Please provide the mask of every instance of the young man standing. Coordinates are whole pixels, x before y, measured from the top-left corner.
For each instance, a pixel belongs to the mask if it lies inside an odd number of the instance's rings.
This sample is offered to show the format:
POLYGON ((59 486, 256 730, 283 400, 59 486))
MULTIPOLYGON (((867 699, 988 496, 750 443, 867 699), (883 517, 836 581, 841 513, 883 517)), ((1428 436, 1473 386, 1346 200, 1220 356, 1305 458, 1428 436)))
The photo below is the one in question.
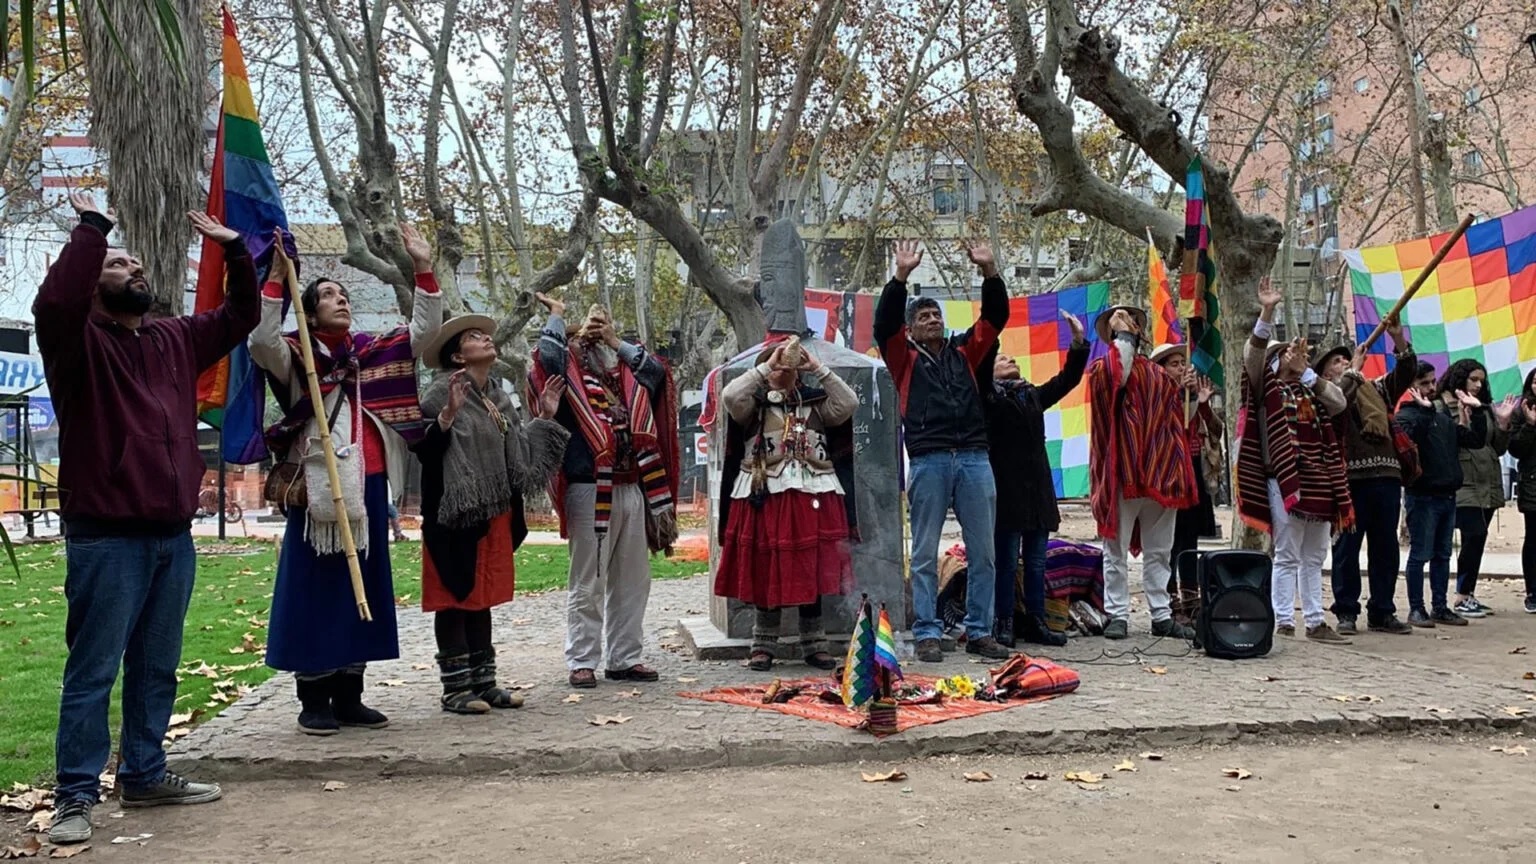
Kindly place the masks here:
POLYGON ((1009 300, 991 250, 985 245, 967 245, 966 252, 983 277, 980 319, 963 333, 946 338, 942 312, 936 300, 921 298, 907 306, 907 280, 923 259, 915 240, 896 244, 896 274, 885 287, 877 305, 874 336, 899 392, 909 469, 907 493, 912 531, 911 570, 913 597, 913 632, 919 661, 942 662, 942 626, 937 610, 938 583, 937 560, 940 536, 951 505, 962 528, 967 567, 965 632, 967 653, 1004 660, 1012 653, 993 638, 995 571, 994 537, 996 490, 989 459, 986 420, 981 394, 991 387, 988 358, 1009 318, 1009 300))
POLYGON ((88 194, 74 193, 69 200, 81 219, 47 276, 33 305, 37 341, 60 425, 61 508, 66 544, 67 659, 64 672, 56 750, 56 810, 49 837, 56 844, 85 842, 92 834, 91 812, 98 799, 98 779, 113 751, 107 713, 119 666, 123 667, 121 762, 117 777, 124 808, 211 802, 222 796, 218 785, 192 783, 167 770, 163 744, 175 698, 184 622, 194 582, 195 554, 190 528, 205 468, 196 440, 197 377, 243 341, 258 321, 260 308, 252 259, 240 235, 200 212, 187 215, 199 233, 222 244, 227 270, 226 299, 220 308, 193 316, 145 320, 154 299, 139 260, 106 242, 113 223, 88 194))

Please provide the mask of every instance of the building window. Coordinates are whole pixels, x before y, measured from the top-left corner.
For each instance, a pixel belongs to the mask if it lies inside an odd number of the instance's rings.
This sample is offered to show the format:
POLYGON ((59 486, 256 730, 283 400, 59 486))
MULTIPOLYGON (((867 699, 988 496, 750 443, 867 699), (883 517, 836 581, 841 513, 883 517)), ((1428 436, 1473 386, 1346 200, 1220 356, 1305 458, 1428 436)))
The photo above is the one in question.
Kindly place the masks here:
POLYGON ((1464 103, 1467 107, 1476 107, 1481 100, 1482 96, 1480 89, 1475 86, 1466 90, 1463 95, 1464 103))
POLYGON ((969 196, 969 177, 944 180, 936 180, 933 189, 933 209, 935 214, 941 216, 960 215, 965 212, 969 196))
POLYGON ((1463 168, 1466 172, 1473 173, 1481 173, 1484 168, 1484 160, 1482 155, 1479 150, 1474 149, 1468 151, 1463 154, 1462 161, 1463 168))
POLYGON ((1331 95, 1331 79, 1324 77, 1317 80, 1314 89, 1314 99, 1319 101, 1328 99, 1331 95))
POLYGON ((1267 142, 1264 128, 1260 128, 1255 134, 1252 144, 1252 151, 1259 152, 1266 146, 1267 142))
POLYGON ((1359 94, 1365 94, 1369 89, 1369 79, 1366 77, 1360 77, 1354 81, 1354 91, 1359 94))

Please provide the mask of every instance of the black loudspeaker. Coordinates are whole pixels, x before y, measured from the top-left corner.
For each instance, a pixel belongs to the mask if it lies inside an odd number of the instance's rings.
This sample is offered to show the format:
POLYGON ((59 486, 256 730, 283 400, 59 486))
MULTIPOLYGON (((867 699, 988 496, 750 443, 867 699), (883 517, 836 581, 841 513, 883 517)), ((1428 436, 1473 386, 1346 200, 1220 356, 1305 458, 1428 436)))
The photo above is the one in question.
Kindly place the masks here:
POLYGON ((1209 656, 1226 659, 1248 659, 1266 655, 1272 648, 1275 624, 1271 598, 1272 560, 1265 553, 1248 550, 1230 550, 1200 551, 1190 550, 1182 553, 1176 565, 1183 574, 1194 568, 1198 578, 1201 606, 1196 623, 1197 641, 1209 656))

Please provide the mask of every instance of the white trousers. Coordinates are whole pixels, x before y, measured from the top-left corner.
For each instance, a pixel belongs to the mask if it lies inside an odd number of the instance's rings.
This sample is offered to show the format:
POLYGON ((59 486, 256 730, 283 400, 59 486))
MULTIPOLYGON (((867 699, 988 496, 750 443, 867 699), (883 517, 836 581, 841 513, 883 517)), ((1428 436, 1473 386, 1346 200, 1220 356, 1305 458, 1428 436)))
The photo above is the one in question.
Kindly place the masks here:
POLYGON ((1305 625, 1309 628, 1325 623, 1322 595, 1322 570, 1331 542, 1331 525, 1326 522, 1292 518, 1285 510, 1277 481, 1268 479, 1268 495, 1271 512, 1273 549, 1272 600, 1277 626, 1288 625, 1293 626, 1298 584, 1305 625))
POLYGON ((1143 587, 1154 622, 1171 619, 1170 599, 1168 585, 1172 574, 1170 561, 1177 511, 1164 508, 1149 498, 1128 499, 1117 500, 1119 525, 1117 538, 1104 541, 1105 611, 1110 618, 1129 618, 1130 598, 1128 560, 1133 531, 1139 520, 1143 568, 1143 587))
POLYGON ((641 663, 645 614, 651 583, 650 563, 645 528, 645 498, 639 484, 615 485, 609 527, 600 543, 595 531, 596 484, 571 484, 565 498, 570 557, 567 636, 565 652, 568 669, 596 669, 606 643, 607 670, 625 670, 641 663))

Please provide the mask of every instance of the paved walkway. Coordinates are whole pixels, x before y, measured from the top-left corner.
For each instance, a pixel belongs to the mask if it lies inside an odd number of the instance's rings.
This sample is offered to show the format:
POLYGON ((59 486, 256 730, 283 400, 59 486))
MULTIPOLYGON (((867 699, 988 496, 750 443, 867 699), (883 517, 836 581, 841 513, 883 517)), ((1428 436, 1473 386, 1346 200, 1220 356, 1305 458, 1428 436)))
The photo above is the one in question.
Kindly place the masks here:
MULTIPOLYGON (((1246 662, 1217 661, 1148 635, 1145 610, 1135 612, 1131 640, 1081 639, 1048 655, 1080 671, 1083 687, 1074 695, 977 717, 921 727, 879 742, 862 733, 772 712, 678 698, 677 692, 764 679, 735 662, 698 662, 683 652, 674 627, 679 618, 704 614, 709 583, 696 579, 655 583, 647 616, 648 661, 661 671, 660 683, 637 685, 605 682, 571 702, 563 665, 564 591, 526 597, 496 612, 496 632, 504 678, 528 686, 526 709, 474 717, 451 716, 438 708, 430 618, 415 610, 400 610, 401 660, 373 666, 368 700, 394 720, 385 731, 348 730, 328 739, 297 734, 291 678, 279 676, 175 744, 172 764, 202 779, 361 778, 383 774, 543 774, 831 763, 955 753, 1041 753, 1225 742, 1268 734, 1366 734, 1419 729, 1458 731, 1489 728, 1536 731, 1536 682, 1522 679, 1536 664, 1523 645, 1536 649, 1536 617, 1516 613, 1517 588, 1507 583, 1479 593, 1505 613, 1464 628, 1421 631, 1409 636, 1360 635, 1352 647, 1327 647, 1302 640, 1279 640, 1271 656, 1246 662), (628 717, 622 724, 597 726, 588 721, 602 714, 628 717)), ((959 653, 935 669, 984 675, 986 669, 959 653)), ((807 667, 786 663, 781 674, 799 677, 807 667)))

